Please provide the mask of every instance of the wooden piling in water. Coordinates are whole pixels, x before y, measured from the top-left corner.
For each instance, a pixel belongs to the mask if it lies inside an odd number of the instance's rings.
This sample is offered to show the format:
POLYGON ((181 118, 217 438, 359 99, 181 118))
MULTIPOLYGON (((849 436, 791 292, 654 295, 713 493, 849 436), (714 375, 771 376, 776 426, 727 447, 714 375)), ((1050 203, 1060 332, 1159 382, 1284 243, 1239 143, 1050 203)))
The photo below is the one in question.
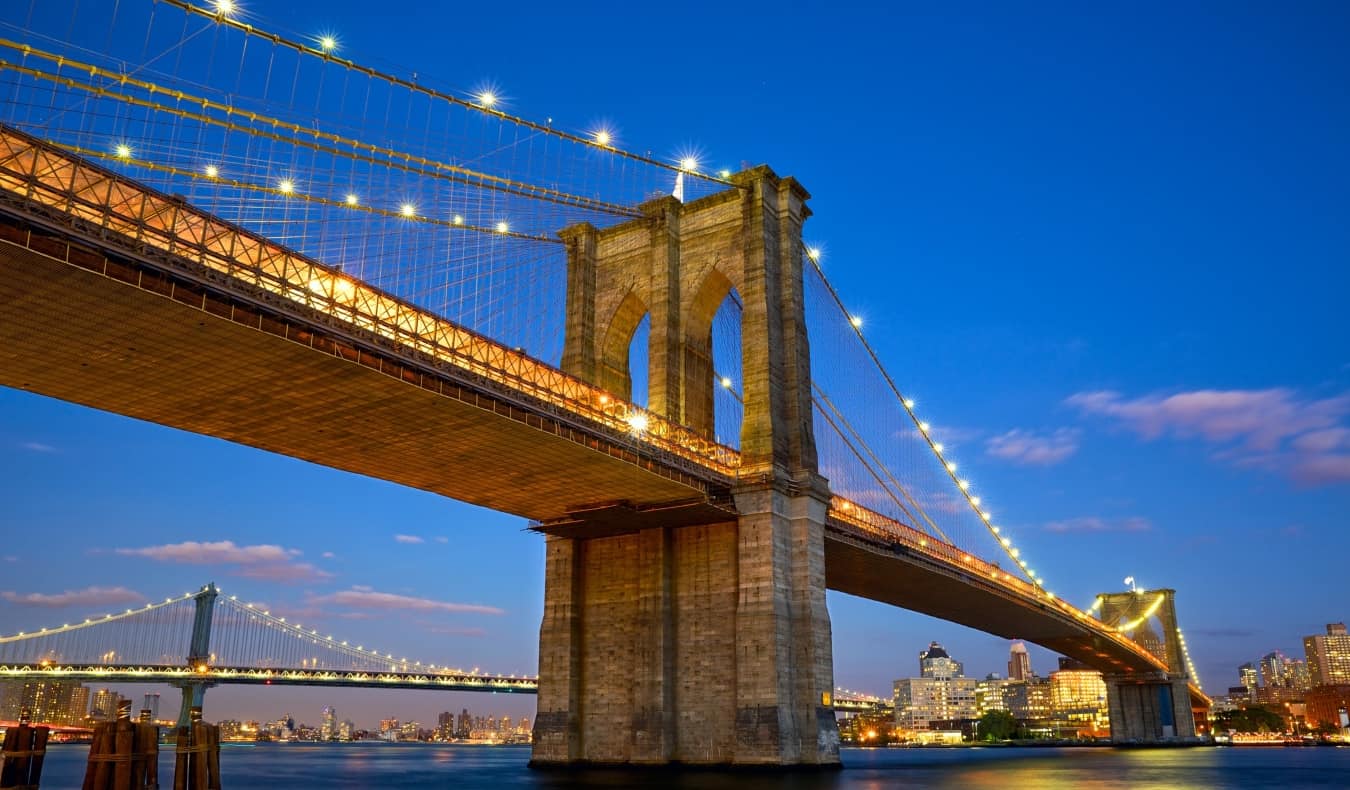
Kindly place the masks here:
POLYGON ((124 702, 119 707, 117 720, 96 725, 82 790, 159 790, 158 775, 158 727, 143 717, 142 721, 134 722, 130 721, 130 704, 124 702))
POLYGON ((200 708, 194 706, 190 711, 190 722, 188 727, 179 727, 177 737, 174 782, 174 790, 219 790, 221 786, 219 763, 219 727, 202 721, 200 708))
POLYGON ((29 712, 23 711, 19 725, 7 729, 3 743, 0 747, 0 790, 38 790, 44 761, 49 732, 49 728, 29 725, 29 712))

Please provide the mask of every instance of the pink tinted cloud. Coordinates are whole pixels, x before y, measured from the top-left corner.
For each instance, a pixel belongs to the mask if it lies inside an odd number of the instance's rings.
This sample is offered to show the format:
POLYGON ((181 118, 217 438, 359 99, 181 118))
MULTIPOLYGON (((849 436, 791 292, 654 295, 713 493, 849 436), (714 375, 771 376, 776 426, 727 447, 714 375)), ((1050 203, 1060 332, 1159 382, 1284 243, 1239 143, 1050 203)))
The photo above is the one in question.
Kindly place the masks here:
POLYGON ((330 604, 368 610, 404 610, 422 612, 437 612, 503 615, 505 611, 497 607, 474 604, 457 603, 376 591, 366 588, 353 588, 314 598, 316 604, 330 604))
POLYGON ((1049 522, 1044 527, 1047 531, 1063 533, 1072 532, 1109 532, 1113 531, 1134 532, 1148 531, 1152 529, 1152 523, 1142 517, 1108 518, 1093 516, 1085 516, 1049 522))
POLYGON ((1069 397, 1065 402, 1084 413, 1113 419, 1147 440, 1168 436, 1186 439, 1199 439, 1217 447, 1215 457, 1239 465, 1280 471, 1300 483, 1312 485, 1350 481, 1350 427, 1345 424, 1350 411, 1350 393, 1322 399, 1302 397, 1288 388, 1276 388, 1260 390, 1204 390, 1129 398, 1112 391, 1081 392, 1069 397))
POLYGON ((20 605, 46 607, 93 606, 117 606, 134 603, 139 604, 145 602, 146 598, 139 593, 123 587, 104 587, 92 586, 77 590, 69 590, 59 593, 52 594, 34 593, 0 592, 0 597, 8 602, 20 605))
POLYGON ((203 542, 188 541, 180 543, 136 548, 117 548, 115 554, 142 557, 164 562, 197 565, 234 565, 232 575, 254 579, 287 583, 319 581, 332 578, 332 574, 322 570, 309 563, 297 562, 301 551, 270 544, 238 545, 231 541, 203 542))
POLYGON ((986 454, 1021 465, 1049 466, 1060 463, 1074 454, 1078 449, 1080 432, 1074 429, 1061 428, 1047 434, 1039 434, 1030 430, 1015 429, 989 439, 986 443, 986 454))
POLYGON ((238 546, 232 541, 206 542, 187 541, 182 543, 136 548, 119 548, 114 551, 120 555, 145 557, 161 561, 189 564, 247 564, 271 562, 289 562, 291 558, 300 554, 298 550, 284 548, 276 545, 264 544, 248 546, 238 546))

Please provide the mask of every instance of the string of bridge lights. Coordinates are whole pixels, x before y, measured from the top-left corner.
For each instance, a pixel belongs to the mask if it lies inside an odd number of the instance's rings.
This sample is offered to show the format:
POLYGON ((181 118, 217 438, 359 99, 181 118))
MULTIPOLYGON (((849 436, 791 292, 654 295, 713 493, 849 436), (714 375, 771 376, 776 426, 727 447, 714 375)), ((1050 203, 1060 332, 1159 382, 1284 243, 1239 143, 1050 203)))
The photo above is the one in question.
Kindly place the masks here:
POLYGON ((971 509, 1013 562, 1017 564, 1030 581, 1050 600, 1055 600, 1055 594, 1046 589, 1043 577, 1038 575, 1002 528, 994 523, 992 512, 982 507, 981 498, 972 492, 970 480, 957 476, 958 466, 944 446, 934 439, 931 424, 917 416, 915 399, 905 397, 882 365, 878 356, 863 333, 863 321, 861 316, 848 310, 837 291, 825 276, 821 267, 822 251, 819 246, 809 246, 805 252, 807 258, 822 276, 822 282, 837 305, 847 318, 849 325, 875 364, 877 368, 949 478, 954 482, 971 509))
POLYGON ((575 143, 601 149, 632 160, 712 181, 728 183, 732 173, 729 169, 721 169, 713 173, 704 171, 698 154, 691 151, 681 152, 671 162, 656 159, 619 148, 617 131, 608 124, 599 124, 582 134, 576 134, 554 127, 552 117, 542 124, 502 111, 503 97, 498 87, 490 85, 479 88, 469 99, 433 89, 338 56, 341 46, 341 38, 333 31, 324 31, 310 37, 308 42, 292 40, 241 21, 246 12, 239 0, 211 0, 210 7, 197 6, 182 0, 162 0, 187 12, 202 15, 251 35, 256 35, 304 54, 316 56, 359 72, 417 92, 491 115, 536 131, 557 136, 575 143))

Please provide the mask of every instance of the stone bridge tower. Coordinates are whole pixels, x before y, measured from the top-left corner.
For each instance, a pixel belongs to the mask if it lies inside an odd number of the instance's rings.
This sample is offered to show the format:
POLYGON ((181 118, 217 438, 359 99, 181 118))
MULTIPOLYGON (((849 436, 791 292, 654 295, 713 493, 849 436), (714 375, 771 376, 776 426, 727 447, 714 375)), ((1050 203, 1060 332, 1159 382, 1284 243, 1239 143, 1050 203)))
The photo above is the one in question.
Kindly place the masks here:
POLYGON ((1167 670, 1154 678, 1105 674, 1113 743, 1151 743, 1193 739, 1196 735, 1195 715, 1190 700, 1188 671, 1181 645, 1175 609, 1175 589, 1160 589, 1105 593, 1099 596, 1101 621, 1122 630, 1166 665, 1167 670))
POLYGON ((804 312, 801 232, 809 196, 797 182, 761 166, 734 176, 735 187, 686 204, 668 196, 641 205, 643 216, 612 228, 574 225, 560 232, 569 252, 564 369, 627 400, 631 387, 628 352, 637 325, 650 313, 649 409, 708 435, 713 427, 712 319, 732 287, 743 301, 741 329, 744 413, 741 443, 743 466, 730 494, 735 507, 694 522, 662 523, 660 518, 547 537, 545 610, 540 633, 540 680, 533 763, 651 763, 837 765, 838 733, 831 702, 833 684, 830 622, 825 603, 824 528, 830 493, 818 470, 812 426, 810 363, 804 312))

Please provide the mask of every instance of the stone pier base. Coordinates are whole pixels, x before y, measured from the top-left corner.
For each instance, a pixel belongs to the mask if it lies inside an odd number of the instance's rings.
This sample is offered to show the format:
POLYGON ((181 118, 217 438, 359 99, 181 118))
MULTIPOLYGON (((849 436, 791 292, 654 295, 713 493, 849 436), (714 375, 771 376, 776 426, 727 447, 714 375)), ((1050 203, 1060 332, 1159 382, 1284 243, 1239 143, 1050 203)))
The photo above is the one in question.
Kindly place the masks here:
POLYGON ((1197 738, 1188 685, 1186 679, 1143 681, 1106 675, 1112 743, 1121 744, 1153 744, 1190 742, 1197 738))
POLYGON ((539 766, 574 764, 838 765, 839 737, 830 698, 833 686, 830 625, 825 603, 823 533, 826 505, 822 498, 788 494, 768 486, 736 492, 736 520, 695 526, 652 527, 628 533, 585 538, 550 535, 547 539, 545 610, 540 633, 539 694, 531 765, 539 766))

